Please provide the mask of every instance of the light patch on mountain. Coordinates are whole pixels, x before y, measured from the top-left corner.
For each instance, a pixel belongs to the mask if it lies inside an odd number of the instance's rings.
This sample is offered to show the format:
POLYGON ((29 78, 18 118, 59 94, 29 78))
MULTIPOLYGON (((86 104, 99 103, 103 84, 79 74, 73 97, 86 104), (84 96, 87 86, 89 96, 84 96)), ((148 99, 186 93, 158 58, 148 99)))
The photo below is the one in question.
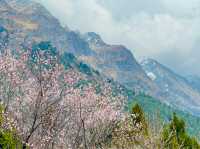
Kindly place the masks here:
POLYGON ((165 66, 161 64, 157 61, 152 59, 148 59, 141 62, 141 65, 149 77, 151 78, 153 73, 156 77, 156 79, 152 79, 155 84, 161 89, 160 92, 162 99, 167 102, 176 107, 178 107, 184 110, 192 113, 197 115, 200 114, 200 92, 191 85, 193 84, 188 83, 187 79, 174 72, 165 66), (150 72, 151 75, 148 75, 149 73, 150 72))

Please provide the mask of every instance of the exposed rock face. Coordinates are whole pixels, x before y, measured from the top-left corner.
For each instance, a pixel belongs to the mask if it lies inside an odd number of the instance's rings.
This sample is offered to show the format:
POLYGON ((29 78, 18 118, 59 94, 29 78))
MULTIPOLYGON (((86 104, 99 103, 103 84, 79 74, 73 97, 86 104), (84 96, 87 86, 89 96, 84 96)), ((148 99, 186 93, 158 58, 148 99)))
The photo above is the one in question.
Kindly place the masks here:
POLYGON ((16 45, 24 44, 27 46, 34 42, 47 41, 51 41, 55 47, 64 51, 66 50, 76 55, 88 54, 92 54, 90 50, 87 43, 80 39, 79 34, 74 32, 68 31, 60 25, 59 21, 55 18, 43 7, 39 4, 28 0, 8 0, 10 1, 0 0, 6 4, 2 8, 2 10, 0 6, 0 24, 9 30, 8 31, 11 33, 10 44, 10 48, 17 48, 16 45))
POLYGON ((87 62, 92 64, 93 66, 94 67, 107 76, 110 77, 114 78, 114 79, 132 89, 149 92, 151 94, 155 94, 157 90, 156 86, 153 84, 151 80, 147 77, 145 73, 141 68, 141 67, 137 62, 131 52, 125 47, 121 45, 110 45, 106 43, 102 40, 100 36, 95 33, 91 32, 84 34, 83 39, 88 42, 90 47, 96 54, 95 58, 91 58, 85 57, 82 59, 87 62))
POLYGON ((173 71, 154 60, 152 59, 147 59, 142 62, 141 65, 145 71, 148 76, 154 81, 161 90, 161 95, 165 101, 167 103, 188 111, 192 111, 194 113, 200 113, 200 108, 199 110, 200 102, 200 93, 191 86, 186 79, 179 75, 173 72, 173 71))

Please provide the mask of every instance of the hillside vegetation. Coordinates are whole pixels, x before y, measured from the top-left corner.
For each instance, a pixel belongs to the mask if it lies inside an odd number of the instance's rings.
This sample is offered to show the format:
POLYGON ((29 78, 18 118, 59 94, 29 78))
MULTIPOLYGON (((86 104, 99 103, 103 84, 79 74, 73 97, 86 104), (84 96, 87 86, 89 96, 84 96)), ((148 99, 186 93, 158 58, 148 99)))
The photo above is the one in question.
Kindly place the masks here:
POLYGON ((158 121, 161 123, 166 123, 170 121, 172 117, 173 113, 175 113, 180 117, 186 122, 186 128, 189 133, 190 134, 195 136, 199 138, 200 136, 200 118, 191 114, 178 110, 178 108, 169 106, 153 98, 153 97, 142 94, 141 94, 135 97, 134 96, 134 100, 129 100, 128 107, 129 111, 130 111, 132 106, 137 103, 139 103, 144 110, 146 114, 146 116, 152 125, 154 125, 153 121, 158 121))
MULTIPOLYGON (((130 112, 125 112, 124 107, 129 96, 135 94, 111 80, 103 79, 98 72, 83 63, 78 61, 72 54, 66 53, 60 54, 55 47, 52 46, 50 42, 41 42, 30 47, 26 47, 14 51, 5 49, 1 52, 0 65, 0 97, 2 105, 1 116, 1 124, 0 147, 5 149, 10 148, 35 148, 39 149, 60 148, 72 149, 83 148, 87 149, 94 148, 112 148, 116 149, 131 148, 178 148, 200 148, 195 138, 191 138, 188 134, 185 127, 185 122, 174 114, 172 118, 163 127, 157 120, 150 124, 147 118, 139 104, 132 104, 130 112), (152 126, 158 126, 159 129, 153 131, 152 126)), ((151 106, 145 107, 146 103, 141 106, 146 110, 151 110, 151 106)), ((139 102, 137 103, 141 104, 141 97, 139 102)), ((157 105, 152 104, 152 108, 157 105)))

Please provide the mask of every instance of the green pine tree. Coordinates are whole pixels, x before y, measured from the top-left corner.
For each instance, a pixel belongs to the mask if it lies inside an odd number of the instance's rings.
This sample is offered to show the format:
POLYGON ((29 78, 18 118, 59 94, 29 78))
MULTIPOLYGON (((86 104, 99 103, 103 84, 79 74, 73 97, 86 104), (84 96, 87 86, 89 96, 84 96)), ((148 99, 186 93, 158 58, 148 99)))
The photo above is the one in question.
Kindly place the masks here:
POLYGON ((200 149, 200 147, 196 139, 189 136, 186 131, 186 127, 185 122, 174 113, 173 116, 173 117, 170 123, 164 127, 163 133, 162 135, 162 139, 164 143, 164 147, 168 149, 177 149, 181 148, 192 149, 200 149))
POLYGON ((139 129, 143 134, 147 136, 148 134, 148 125, 146 121, 144 112, 140 106, 139 104, 135 104, 132 108, 131 112, 133 123, 138 124, 140 124, 141 128, 139 129))

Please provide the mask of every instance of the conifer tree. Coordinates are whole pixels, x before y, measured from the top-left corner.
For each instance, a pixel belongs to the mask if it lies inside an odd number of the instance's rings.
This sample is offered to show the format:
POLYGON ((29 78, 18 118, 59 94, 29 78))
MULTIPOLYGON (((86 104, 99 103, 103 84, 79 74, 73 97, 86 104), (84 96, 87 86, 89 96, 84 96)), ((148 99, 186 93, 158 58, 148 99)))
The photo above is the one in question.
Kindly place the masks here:
POLYGON ((142 132, 144 135, 148 135, 148 127, 145 117, 145 115, 142 109, 139 105, 140 104, 135 104, 137 105, 133 106, 131 113, 132 120, 135 125, 138 124, 140 125, 140 128, 138 130, 142 132))
POLYGON ((186 127, 185 122, 174 113, 173 116, 173 117, 170 123, 164 127, 163 133, 162 137, 163 135, 164 148, 171 149, 187 148, 188 149, 200 149, 200 147, 196 139, 189 136, 186 132, 186 127))
POLYGON ((148 140, 148 125, 145 119, 145 115, 141 107, 137 104, 133 106, 131 111, 123 120, 118 123, 117 123, 116 127, 113 132, 112 137, 112 145, 117 148, 128 148, 126 149, 133 148, 145 148, 146 141, 148 140))

